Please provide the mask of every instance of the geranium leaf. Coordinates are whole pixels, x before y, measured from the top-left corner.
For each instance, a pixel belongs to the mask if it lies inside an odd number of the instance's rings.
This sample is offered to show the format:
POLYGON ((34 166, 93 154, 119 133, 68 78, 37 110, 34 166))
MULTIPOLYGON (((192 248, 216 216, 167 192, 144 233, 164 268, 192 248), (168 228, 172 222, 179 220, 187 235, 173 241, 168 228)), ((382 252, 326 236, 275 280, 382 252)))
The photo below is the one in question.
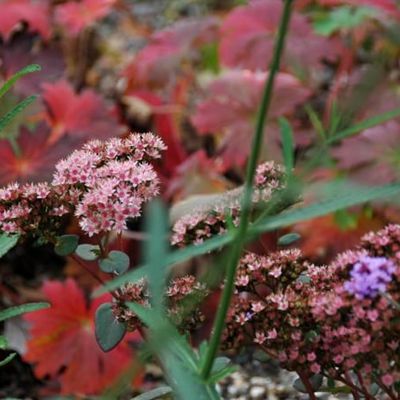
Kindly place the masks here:
POLYGON ((5 350, 8 346, 8 342, 6 337, 2 335, 0 335, 0 350, 5 350))
POLYGON ((60 256, 66 256, 72 254, 76 249, 78 245, 79 240, 79 236, 77 235, 65 235, 58 237, 54 249, 56 254, 60 256))
POLYGON ((120 275, 127 271, 130 263, 129 256, 123 252, 114 250, 108 254, 107 258, 100 259, 99 262, 100 269, 104 272, 109 273, 114 273, 120 275))
POLYGON ((16 245, 19 239, 20 235, 9 235, 2 233, 4 234, 0 234, 0 258, 2 257, 10 250, 16 245))
POLYGON ((108 352, 117 346, 124 337, 126 330, 126 325, 117 321, 112 311, 111 303, 103 303, 97 310, 95 316, 95 331, 96 339, 100 347, 104 352, 108 352))
POLYGON ((74 252, 81 258, 87 261, 92 261, 96 260, 99 256, 100 249, 98 245, 84 244, 79 244, 74 252))
POLYGON ((6 310, 0 311, 0 322, 4 320, 12 318, 29 312, 32 312, 44 309, 50 307, 50 304, 46 302, 38 302, 36 303, 29 303, 21 305, 8 308, 6 310))
MULTIPOLYGON (((45 281, 42 290, 44 297, 52 304, 50 308, 27 314, 22 318, 28 322, 29 338, 27 342, 27 349, 22 358, 32 365, 36 376, 48 376, 52 379, 57 379, 62 393, 87 393, 100 394, 128 371, 133 359, 133 351, 127 340, 123 340, 114 350, 106 353, 99 347, 95 335, 95 314, 100 304, 111 301, 111 296, 107 295, 92 301, 81 289, 73 279, 69 278, 63 281, 45 281)), ((130 336, 131 340, 135 338, 130 336)))

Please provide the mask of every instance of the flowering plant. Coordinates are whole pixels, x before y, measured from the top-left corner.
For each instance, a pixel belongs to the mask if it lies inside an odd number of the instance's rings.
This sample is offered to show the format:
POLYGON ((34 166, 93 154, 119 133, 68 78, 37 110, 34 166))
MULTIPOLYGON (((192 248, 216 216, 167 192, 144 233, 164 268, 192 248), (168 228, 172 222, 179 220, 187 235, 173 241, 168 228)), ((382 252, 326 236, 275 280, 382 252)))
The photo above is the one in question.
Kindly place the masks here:
MULTIPOLYGON (((269 29, 277 39, 269 71, 230 73, 222 86, 232 84, 231 77, 240 76, 255 89, 260 106, 243 186, 226 193, 211 206, 196 208, 173 224, 170 244, 177 249, 170 250, 167 220, 163 206, 153 199, 159 195, 161 180, 154 164, 166 148, 163 140, 151 133, 133 133, 124 138, 89 141, 57 164, 50 183, 11 184, 0 190, 0 241, 7 249, 22 241, 33 238, 38 243, 51 243, 58 255, 71 257, 90 272, 111 294, 105 302, 95 301, 87 304, 82 293, 71 280, 64 285, 53 283, 45 285, 45 292, 53 303, 53 311, 46 310, 31 318, 34 339, 26 358, 38 364, 36 371, 39 376, 65 374, 60 380, 65 392, 70 390, 77 364, 66 365, 58 361, 42 362, 48 347, 41 345, 46 341, 57 348, 51 338, 59 334, 63 340, 59 346, 79 338, 80 346, 93 349, 92 330, 103 352, 115 351, 124 368, 128 363, 127 332, 137 330, 157 357, 177 399, 188 399, 196 391, 199 399, 210 400, 219 398, 215 383, 233 371, 227 361, 216 356, 220 348, 233 349, 249 344, 258 346, 288 369, 297 371, 301 380, 296 386, 315 399, 315 390, 350 391, 356 399, 362 395, 369 399, 382 395, 397 399, 400 374, 398 370, 399 226, 392 225, 374 234, 366 235, 358 249, 340 255, 329 265, 317 266, 303 258, 299 250, 288 249, 262 255, 247 251, 246 244, 267 232, 362 203, 399 194, 400 184, 372 187, 359 187, 329 184, 311 188, 312 203, 293 208, 301 199, 302 175, 309 172, 308 165, 295 176, 295 143, 291 124, 282 116, 294 112, 294 106, 312 93, 279 68, 290 19, 293 0, 285 0, 283 7, 273 7, 283 13, 280 22, 273 20, 269 29), (207 254, 228 245, 220 302, 209 340, 196 347, 191 346, 190 335, 205 319, 201 303, 213 289, 196 276, 171 277, 170 267, 195 256, 207 254), (120 240, 132 221, 145 214, 147 234, 144 238, 144 266, 129 270, 133 260, 122 248, 120 240), (258 164, 262 148, 266 120, 277 129, 283 166, 271 161, 258 164), (297 94, 283 107, 273 103, 273 121, 269 119, 275 80, 284 89, 297 94), (67 219, 77 220, 80 234, 63 234, 67 219), (97 263, 102 273, 108 273, 113 279, 107 282, 87 266, 87 261, 97 263), (42 328, 52 311, 61 323, 42 328), (72 298, 65 310, 60 292, 72 298), (326 196, 319 202, 314 200, 317 195, 326 196), (95 327, 89 320, 94 315, 95 327)), ((85 121, 74 121, 74 110, 94 96, 87 93, 76 95, 62 83, 58 86, 71 100, 67 112, 54 115, 51 122, 53 135, 63 135, 71 126, 83 131, 88 127, 85 121)), ((66 28, 77 34, 84 25, 94 23, 91 19, 75 25, 70 17, 92 7, 96 8, 95 19, 101 18, 113 2, 84 1, 82 6, 59 8, 58 19, 66 28)), ((234 13, 224 28, 224 64, 235 65, 241 61, 236 57, 226 57, 236 32, 230 33, 229 25, 242 15, 258 19, 257 10, 265 11, 262 1, 254 1, 250 12, 234 13)), ((376 124, 376 120, 368 121, 328 137, 322 132, 323 145, 310 160, 311 167, 330 144, 376 124)), ((96 363, 96 376, 116 375, 116 362, 101 368, 110 358, 94 350, 90 362, 96 363)), ((320 65, 324 40, 315 36, 304 18, 296 18, 296 31, 305 31, 319 51, 314 56, 320 65)), ((215 124, 206 124, 201 113, 191 122, 203 127, 202 134, 211 127, 233 134, 217 117, 215 124)), ((215 99, 224 112, 219 117, 226 117, 226 97, 206 100, 198 109, 212 113, 215 99)), ((242 103, 238 109, 246 108, 244 128, 246 133, 254 116, 254 103, 249 110, 242 103)), ((289 58, 298 58, 293 44, 298 38, 293 37, 285 58, 285 67, 292 67, 289 58)), ((48 86, 47 100, 49 108, 59 101, 48 86)), ((102 381, 84 388, 95 393, 106 386, 102 381)), ((280 239, 278 245, 287 245, 294 237, 289 235, 280 239)), ((174 46, 170 55, 184 58, 174 46)), ((248 153, 248 145, 240 152, 246 156, 237 163, 242 164, 248 153)), ((251 69, 258 69, 259 59, 252 61, 251 69)), ((29 27, 37 29, 28 18, 29 27)), ((234 92, 227 102, 234 102, 234 92)), ((226 141, 222 153, 226 156, 226 141)))

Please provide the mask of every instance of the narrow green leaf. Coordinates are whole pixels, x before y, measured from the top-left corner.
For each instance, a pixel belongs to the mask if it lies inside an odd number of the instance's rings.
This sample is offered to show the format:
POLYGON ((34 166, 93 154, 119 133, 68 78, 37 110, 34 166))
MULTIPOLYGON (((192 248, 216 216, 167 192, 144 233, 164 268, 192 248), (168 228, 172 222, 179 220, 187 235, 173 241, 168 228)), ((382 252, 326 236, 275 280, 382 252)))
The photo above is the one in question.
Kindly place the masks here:
POLYGON ((55 253, 60 256, 67 256, 75 252, 76 249, 78 245, 79 240, 79 236, 77 235, 68 234, 68 235, 59 236, 56 243, 54 247, 55 253))
POLYGON ((17 354, 18 353, 12 353, 8 355, 5 359, 1 360, 0 361, 0 367, 4 366, 13 360, 17 354))
POLYGON ((9 79, 5 82, 5 83, 0 89, 0 97, 2 97, 5 93, 9 91, 12 86, 22 77, 30 73, 36 72, 41 70, 41 66, 36 64, 32 64, 25 67, 16 73, 9 79))
POLYGON ((360 132, 373 127, 384 123, 400 116, 400 108, 393 110, 378 115, 365 120, 339 132, 334 135, 327 140, 327 143, 330 144, 343 139, 354 135, 360 132))
POLYGON ((100 258, 99 263, 100 269, 104 272, 109 273, 113 273, 117 275, 120 275, 124 273, 128 270, 130 262, 129 256, 123 252, 114 250, 108 254, 107 258, 101 259, 100 258))
POLYGON ((39 302, 35 303, 29 303, 21 305, 8 308, 6 310, 0 311, 0 322, 4 320, 18 316, 25 313, 32 312, 50 307, 50 304, 46 302, 39 302))
POLYGON ((96 260, 99 256, 100 251, 100 247, 98 245, 86 244, 80 244, 82 245, 78 245, 75 251, 76 254, 82 259, 88 261, 92 261, 96 260))
POLYGON ((328 214, 333 212, 360 204, 397 195, 400 193, 400 183, 381 186, 369 187, 354 187, 346 191, 337 189, 337 194, 327 198, 327 199, 312 205, 287 211, 279 215, 264 218, 252 227, 251 231, 258 234, 294 224, 295 223, 328 214))
POLYGON ((286 118, 280 118, 279 123, 281 136, 282 146, 283 159, 287 174, 290 174, 294 166, 294 151, 295 147, 294 144, 293 131, 291 126, 289 122, 286 118))
POLYGON ((147 400, 164 399, 166 398, 171 399, 170 394, 172 394, 172 390, 171 387, 167 386, 163 386, 144 393, 131 399, 132 400, 147 400))
POLYGON ((16 245, 19 239, 20 235, 14 235, 0 234, 0 258, 2 257, 10 250, 16 245))
POLYGON ((160 311, 162 307, 165 285, 165 277, 168 247, 166 242, 167 232, 167 214, 165 209, 160 201, 155 200, 151 202, 147 208, 146 217, 146 229, 149 239, 145 244, 145 258, 147 263, 149 290, 150 290, 151 302, 154 307, 160 311))
POLYGON ((101 349, 106 352, 110 351, 118 345, 123 338, 126 332, 126 325, 117 321, 112 311, 112 307, 111 303, 105 303, 100 305, 95 314, 95 336, 98 343, 101 349))
POLYGON ((0 118, 0 132, 20 113, 33 102, 36 100, 37 96, 33 95, 26 98, 17 104, 15 107, 0 118))

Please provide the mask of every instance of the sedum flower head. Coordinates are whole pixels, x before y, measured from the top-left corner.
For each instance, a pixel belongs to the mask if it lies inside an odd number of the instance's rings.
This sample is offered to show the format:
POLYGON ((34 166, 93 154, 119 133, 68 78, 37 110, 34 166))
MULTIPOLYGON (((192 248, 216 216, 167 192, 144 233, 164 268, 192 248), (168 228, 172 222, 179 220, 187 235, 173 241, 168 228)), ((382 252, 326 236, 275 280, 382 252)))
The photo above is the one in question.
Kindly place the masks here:
POLYGON ((159 194, 159 179, 153 167, 148 161, 159 158, 166 147, 160 139, 149 132, 144 134, 132 134, 126 139, 114 138, 104 142, 97 140, 92 141, 84 145, 82 149, 74 152, 66 159, 61 161, 57 164, 53 181, 53 185, 63 189, 65 193, 74 193, 75 214, 83 231, 90 236, 104 232, 114 230, 119 232, 126 229, 126 222, 128 218, 135 218, 141 215, 142 204, 159 194))

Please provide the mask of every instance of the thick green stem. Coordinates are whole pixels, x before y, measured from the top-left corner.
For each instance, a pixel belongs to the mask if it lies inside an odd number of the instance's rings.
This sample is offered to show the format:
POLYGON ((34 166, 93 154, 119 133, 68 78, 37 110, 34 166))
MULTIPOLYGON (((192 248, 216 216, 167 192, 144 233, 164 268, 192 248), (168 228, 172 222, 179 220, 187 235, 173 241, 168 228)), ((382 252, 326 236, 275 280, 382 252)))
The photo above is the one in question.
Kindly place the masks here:
POLYGON ((279 70, 285 39, 288 29, 291 13, 293 0, 284 0, 284 8, 281 20, 276 44, 268 78, 266 84, 259 110, 256 128, 252 143, 251 151, 247 167, 246 178, 244 185, 244 190, 241 202, 241 211, 239 227, 235 233, 235 237, 231 246, 227 266, 225 284, 222 296, 214 322, 213 330, 207 355, 201 371, 201 375, 203 379, 207 380, 210 375, 212 368, 219 346, 225 323, 226 316, 234 289, 234 283, 237 265, 241 256, 244 245, 249 222, 253 189, 253 183, 259 156, 262 147, 264 135, 264 127, 272 96, 275 76, 279 70))

